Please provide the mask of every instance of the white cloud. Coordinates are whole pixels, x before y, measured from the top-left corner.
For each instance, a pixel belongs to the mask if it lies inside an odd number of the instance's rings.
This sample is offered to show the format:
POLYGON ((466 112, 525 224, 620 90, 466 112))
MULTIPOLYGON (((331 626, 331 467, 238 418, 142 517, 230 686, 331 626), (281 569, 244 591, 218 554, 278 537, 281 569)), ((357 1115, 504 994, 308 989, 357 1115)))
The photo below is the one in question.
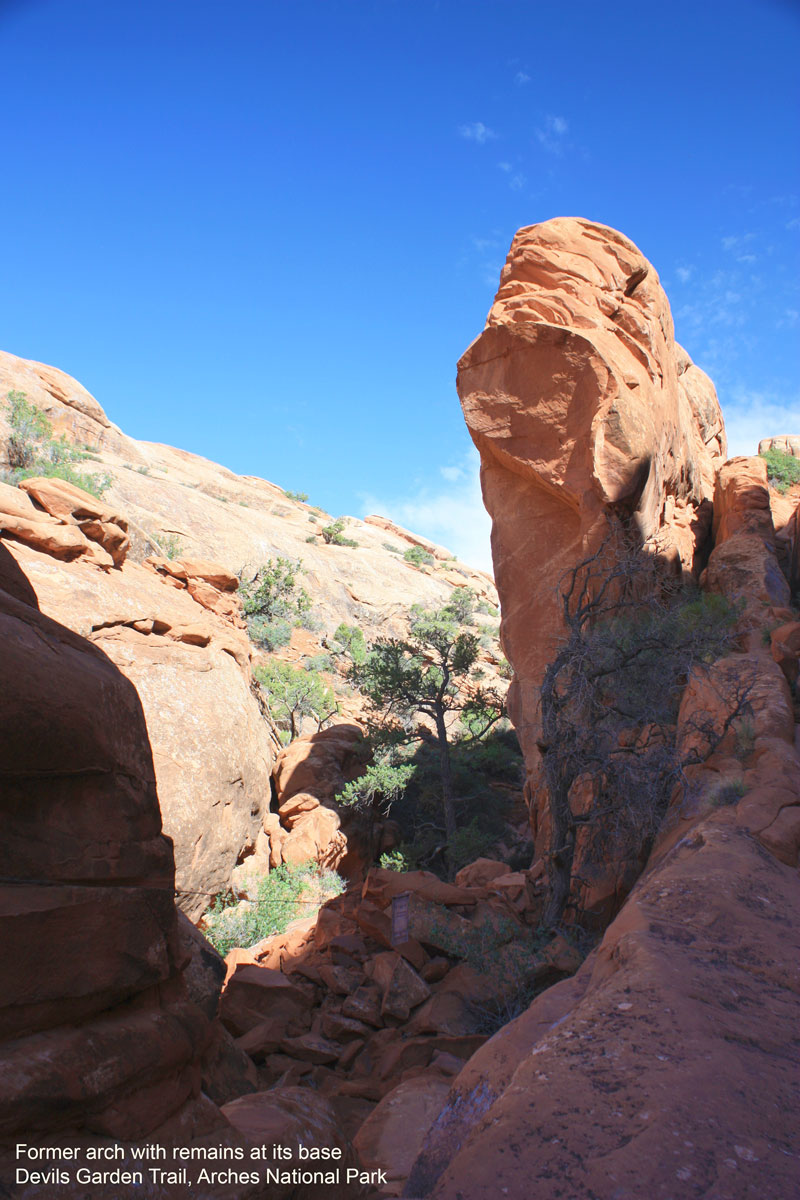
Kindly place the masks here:
POLYGON ((543 125, 535 130, 535 135, 541 146, 549 153, 559 155, 563 154, 563 144, 561 140, 568 131, 568 122, 564 117, 555 115, 547 115, 544 120, 543 125))
POLYGON ((512 164, 506 161, 502 161, 497 164, 499 169, 509 174, 512 170, 512 164))
POLYGON ((522 86, 530 82, 532 76, 521 70, 514 75, 514 81, 518 86, 522 86))
POLYGON ((731 400, 724 403, 723 412, 728 440, 728 457, 742 455, 756 455, 760 439, 800 432, 800 394, 792 400, 784 397, 740 389, 733 392, 731 400))
POLYGON ((482 502, 479 478, 479 457, 476 450, 471 449, 460 464, 441 467, 440 473, 447 485, 422 484, 409 494, 392 498, 362 495, 363 514, 377 513, 385 516, 404 527, 452 550, 461 561, 471 566, 492 572, 490 545, 490 521, 482 502))
POLYGON ((687 283, 693 274, 693 267, 689 266, 681 266, 676 269, 676 274, 682 283, 687 283))
POLYGON ((467 140, 471 140, 484 145, 488 140, 492 140, 496 138, 497 134, 482 122, 473 122, 475 123, 461 125, 458 131, 461 137, 467 140))

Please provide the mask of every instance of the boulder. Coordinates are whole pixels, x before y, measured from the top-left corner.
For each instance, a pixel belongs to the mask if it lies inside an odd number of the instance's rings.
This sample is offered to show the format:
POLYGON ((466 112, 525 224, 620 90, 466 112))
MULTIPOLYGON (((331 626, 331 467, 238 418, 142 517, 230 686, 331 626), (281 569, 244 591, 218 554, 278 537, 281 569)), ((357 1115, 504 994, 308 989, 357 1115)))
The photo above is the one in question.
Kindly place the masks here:
POLYGON ((400 1196, 410 1169, 420 1149, 425 1136, 444 1105, 449 1092, 449 1083, 441 1078, 421 1076, 399 1084, 384 1097, 360 1127, 354 1139, 354 1146, 364 1168, 385 1170, 387 1182, 382 1189, 385 1196, 400 1196))

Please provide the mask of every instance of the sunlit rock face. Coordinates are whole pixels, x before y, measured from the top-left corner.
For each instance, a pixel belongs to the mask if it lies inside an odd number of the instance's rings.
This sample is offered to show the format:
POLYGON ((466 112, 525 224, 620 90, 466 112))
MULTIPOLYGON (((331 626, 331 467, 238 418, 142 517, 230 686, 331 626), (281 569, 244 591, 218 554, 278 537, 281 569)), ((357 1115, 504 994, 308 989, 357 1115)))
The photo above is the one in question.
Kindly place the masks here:
POLYGON ((559 582, 567 570, 596 548, 606 531, 608 513, 630 515, 643 545, 658 550, 682 572, 698 574, 704 564, 716 470, 724 462, 727 443, 714 385, 675 341, 670 307, 655 270, 631 241, 610 228, 579 219, 559 218, 519 230, 513 241, 485 328, 459 361, 458 388, 467 425, 481 456, 484 501, 493 519, 492 550, 503 615, 502 640, 516 677, 510 695, 512 716, 522 742, 529 771, 535 771, 538 691, 546 664, 552 659, 560 628, 559 582))

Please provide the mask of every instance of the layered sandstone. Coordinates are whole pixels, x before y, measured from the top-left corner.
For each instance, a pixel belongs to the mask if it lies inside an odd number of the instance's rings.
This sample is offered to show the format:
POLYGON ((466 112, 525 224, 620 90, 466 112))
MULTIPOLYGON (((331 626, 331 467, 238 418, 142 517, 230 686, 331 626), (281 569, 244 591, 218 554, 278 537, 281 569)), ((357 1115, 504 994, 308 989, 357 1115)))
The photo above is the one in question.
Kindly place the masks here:
POLYGON ((561 618, 559 583, 565 572, 596 549, 606 532, 610 514, 632 517, 642 545, 656 550, 683 572, 699 574, 707 548, 716 468, 725 460, 725 433, 713 384, 675 341, 670 308, 654 268, 628 239, 610 228, 582 220, 560 218, 519 230, 514 238, 484 330, 459 361, 458 388, 467 425, 480 454, 483 496, 492 519, 492 550, 503 615, 501 637, 515 676, 510 695, 512 716, 530 766, 536 759, 538 687, 558 641, 561 618))
POLYGON ((210 895, 226 887, 238 859, 256 840, 270 803, 270 773, 275 757, 275 744, 252 689, 249 642, 243 630, 234 577, 215 564, 177 560, 164 567, 159 559, 143 564, 130 560, 127 519, 75 486, 56 479, 26 479, 23 491, 0 483, 0 531, 5 549, 25 574, 43 610, 102 649, 136 687, 147 719, 165 824, 175 846, 182 908, 195 917, 208 907, 210 895))
MULTIPOLYGON (((206 1137, 223 1143, 235 1135, 216 1107, 201 1094, 201 1058, 212 1031, 207 1018, 188 997, 182 973, 188 958, 180 938, 173 896, 174 872, 171 842, 162 833, 154 770, 142 708, 134 688, 102 650, 40 612, 33 588, 6 547, 0 544, 0 715, 2 818, 0 946, 5 967, 0 988, 0 1169, 3 1195, 42 1196, 41 1185, 13 1187, 15 1141, 52 1143, 89 1148, 112 1139, 133 1143, 149 1137, 183 1144, 206 1137)), ((120 1195, 117 1187, 98 1187, 92 1194, 101 1200, 120 1195)), ((66 1200, 85 1191, 69 1186, 58 1189, 66 1200)), ((142 1190, 152 1200, 168 1194, 164 1188, 142 1190)))

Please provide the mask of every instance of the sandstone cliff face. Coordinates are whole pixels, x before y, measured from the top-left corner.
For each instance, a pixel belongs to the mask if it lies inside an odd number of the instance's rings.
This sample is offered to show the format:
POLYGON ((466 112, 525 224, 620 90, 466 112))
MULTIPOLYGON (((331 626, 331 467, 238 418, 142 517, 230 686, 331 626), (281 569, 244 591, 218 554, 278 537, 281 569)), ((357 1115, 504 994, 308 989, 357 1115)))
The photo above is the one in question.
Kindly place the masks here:
POLYGON ((503 615, 501 638, 515 675, 510 696, 513 718, 529 765, 534 765, 539 683, 557 644, 560 621, 559 581, 565 571, 594 550, 604 535, 608 512, 632 514, 644 545, 657 548, 682 571, 699 573, 704 563, 716 469, 725 459, 725 431, 713 385, 674 341, 671 311, 654 269, 629 240, 612 229, 583 220, 560 218, 520 230, 513 241, 485 329, 459 361, 458 388, 467 425, 480 454, 484 501, 493 519, 492 550, 503 615))
MULTIPOLYGON (((0 545, 0 736, 4 749, 0 775, 3 827, 0 944, 4 965, 0 987, 0 1171, 13 1179, 13 1153, 6 1159, 4 1150, 16 1141, 61 1140, 84 1147, 104 1138, 136 1140, 150 1136, 182 1142, 206 1135, 225 1140, 232 1132, 216 1108, 200 1094, 200 1058, 209 1036, 209 1022, 187 997, 182 975, 187 956, 181 947, 173 898, 172 846, 162 833, 154 773, 142 709, 134 688, 102 651, 40 612, 31 586, 7 549, 0 545)), ((41 1186, 2 1189, 4 1195, 41 1196, 41 1186)), ((98 1188, 97 1197, 110 1197, 115 1189, 98 1188)), ((141 1193, 153 1197, 165 1194, 159 1188, 141 1193)))
MULTIPOLYGON (((136 687, 148 722, 162 803, 179 863, 177 883, 186 912, 198 916, 209 904, 208 894, 224 888, 244 847, 254 844, 270 801, 270 773, 276 751, 250 686, 250 644, 231 616, 221 616, 208 606, 222 603, 226 594, 195 575, 188 577, 206 589, 193 592, 179 580, 127 558, 127 521, 118 515, 116 521, 79 518, 94 506, 102 517, 104 504, 60 480, 27 480, 24 491, 0 483, 0 525, 6 534, 2 544, 25 574, 43 610, 102 649, 136 687), (115 560, 95 536, 113 547, 115 560), (63 558, 62 546, 69 546, 69 558, 63 558)), ((203 570, 202 564, 187 564, 190 570, 203 570)))

